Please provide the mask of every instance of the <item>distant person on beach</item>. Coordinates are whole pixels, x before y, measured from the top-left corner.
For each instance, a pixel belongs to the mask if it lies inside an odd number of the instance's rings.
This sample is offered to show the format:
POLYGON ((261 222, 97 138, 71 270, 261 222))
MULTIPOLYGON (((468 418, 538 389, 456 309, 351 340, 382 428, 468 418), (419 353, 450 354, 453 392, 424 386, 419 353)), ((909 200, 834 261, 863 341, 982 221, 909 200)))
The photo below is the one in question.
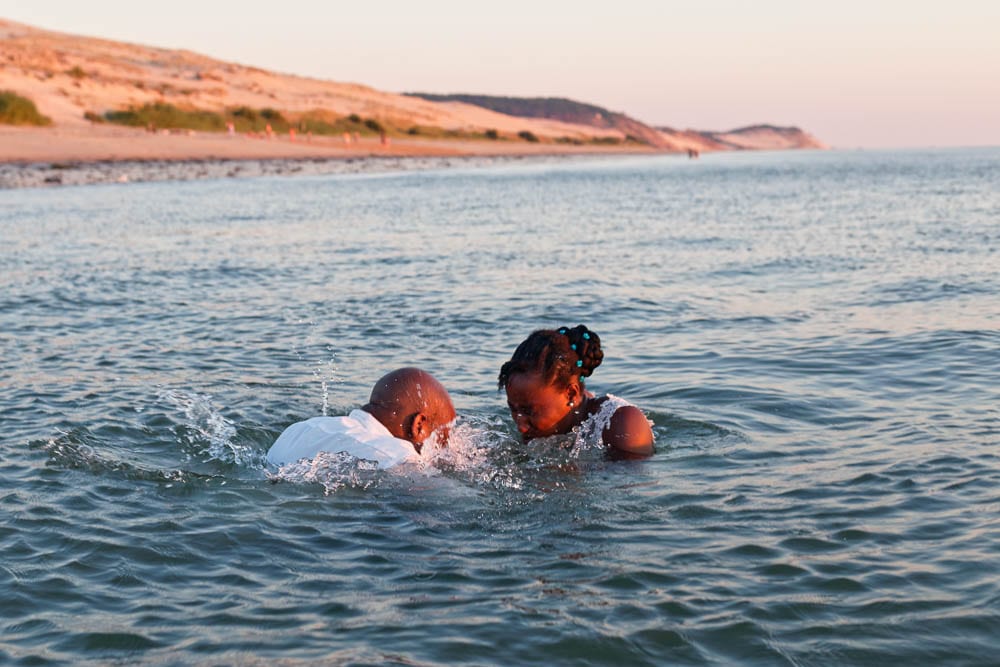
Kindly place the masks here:
POLYGON ((582 324, 573 328, 563 327, 556 330, 536 330, 517 347, 511 359, 502 365, 498 379, 499 387, 505 390, 511 415, 525 443, 537 438, 569 433, 579 427, 580 433, 599 437, 612 456, 630 458, 649 456, 654 452, 654 438, 649 421, 640 409, 617 397, 610 395, 598 397, 586 390, 584 382, 602 362, 604 356, 599 337, 582 324))
POLYGON ((447 439, 447 427, 455 418, 456 414, 447 390, 429 373, 420 369, 409 367, 390 372, 375 383, 367 404, 341 417, 316 417, 290 425, 279 437, 267 453, 267 461, 278 466, 306 459, 313 459, 321 452, 337 453, 344 452, 358 458, 377 462, 379 469, 390 468, 418 455, 424 442, 436 431, 441 442, 447 439))

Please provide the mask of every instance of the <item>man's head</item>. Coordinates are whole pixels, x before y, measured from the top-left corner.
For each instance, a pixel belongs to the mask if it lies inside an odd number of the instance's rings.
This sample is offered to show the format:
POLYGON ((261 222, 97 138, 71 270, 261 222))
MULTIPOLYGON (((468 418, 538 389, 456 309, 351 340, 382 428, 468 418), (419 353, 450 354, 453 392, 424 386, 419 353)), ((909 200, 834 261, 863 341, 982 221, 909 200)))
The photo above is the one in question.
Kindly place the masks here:
POLYGON ((410 441, 418 451, 425 440, 436 430, 454 420, 456 414, 447 390, 429 373, 417 368, 408 367, 395 370, 380 378, 373 387, 369 401, 362 409, 371 414, 387 428, 393 436, 410 441))

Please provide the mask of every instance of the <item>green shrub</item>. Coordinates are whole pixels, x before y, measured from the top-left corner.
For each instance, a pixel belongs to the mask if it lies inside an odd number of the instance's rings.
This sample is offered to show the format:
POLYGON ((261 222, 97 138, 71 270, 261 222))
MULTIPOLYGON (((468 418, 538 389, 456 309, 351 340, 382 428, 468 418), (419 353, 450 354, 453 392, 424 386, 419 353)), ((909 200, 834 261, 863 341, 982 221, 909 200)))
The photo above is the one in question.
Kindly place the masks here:
MULTIPOLYGON (((294 125, 279 111, 271 108, 255 109, 245 106, 236 107, 221 113, 203 110, 184 110, 167 103, 149 103, 140 107, 132 107, 123 111, 112 111, 104 114, 104 118, 109 122, 130 126, 197 130, 218 132, 225 131, 228 122, 232 122, 236 131, 243 132, 264 132, 269 124, 274 133, 286 133, 294 125)), ((317 133, 334 133, 335 129, 329 123, 313 120, 304 120, 298 124, 301 131, 311 131, 317 133)))
MULTIPOLYGON (((298 133, 335 136, 346 133, 377 134, 386 133, 405 134, 429 139, 496 140, 502 138, 497 130, 476 131, 449 129, 432 126, 414 125, 404 129, 372 118, 364 119, 355 113, 339 118, 330 113, 319 110, 288 118, 281 111, 270 108, 256 109, 246 106, 233 107, 222 112, 181 109, 170 104, 161 102, 105 113, 102 117, 89 112, 84 116, 93 122, 108 122, 139 127, 190 129, 202 131, 225 131, 228 123, 232 123, 237 132, 264 132, 269 124, 273 132, 283 134, 294 128, 298 133)), ((531 132, 524 132, 521 137, 529 141, 539 141, 531 132)))
POLYGON ((307 115, 300 118, 298 124, 299 131, 308 133, 309 132, 319 135, 338 135, 351 130, 349 124, 342 119, 331 122, 325 118, 307 115))
POLYGON ((148 103, 139 108, 131 107, 127 110, 105 112, 105 118, 110 122, 127 126, 187 129, 206 131, 221 131, 225 129, 225 121, 222 115, 214 112, 199 110, 183 110, 166 103, 148 103))
POLYGON ((106 119, 102 116, 96 113, 91 111, 84 112, 84 118, 92 123, 96 123, 101 124, 106 122, 106 119))
POLYGON ((257 110, 243 105, 226 111, 224 115, 225 120, 233 123, 236 131, 241 132, 264 132, 269 125, 272 131, 278 133, 286 133, 293 125, 279 111, 269 108, 265 108, 257 110))
POLYGON ((530 131, 525 130, 518 133, 518 137, 526 141, 534 143, 539 141, 539 138, 530 131))
POLYGON ((269 108, 265 108, 260 110, 260 116, 264 119, 272 123, 277 122, 286 122, 285 119, 279 111, 269 108))
POLYGON ((434 140, 447 140, 476 141, 489 140, 493 141, 500 140, 504 138, 496 129, 489 129, 481 131, 438 127, 438 126, 417 125, 409 128, 406 133, 412 136, 419 136, 423 138, 434 140))
POLYGON ((252 123, 257 121, 259 117, 257 111, 249 107, 243 106, 232 109, 228 112, 230 117, 235 119, 237 118, 252 123))
POLYGON ((86 72, 78 66, 74 66, 74 67, 66 71, 66 74, 76 79, 81 79, 87 76, 86 72))
POLYGON ((300 132, 311 132, 318 135, 329 135, 333 136, 342 134, 366 131, 366 125, 359 116, 353 114, 349 116, 337 118, 326 112, 319 111, 301 115, 294 124, 300 132))
POLYGON ((41 114, 37 109, 34 102, 11 91, 0 91, 0 124, 46 126, 51 124, 51 119, 41 114))

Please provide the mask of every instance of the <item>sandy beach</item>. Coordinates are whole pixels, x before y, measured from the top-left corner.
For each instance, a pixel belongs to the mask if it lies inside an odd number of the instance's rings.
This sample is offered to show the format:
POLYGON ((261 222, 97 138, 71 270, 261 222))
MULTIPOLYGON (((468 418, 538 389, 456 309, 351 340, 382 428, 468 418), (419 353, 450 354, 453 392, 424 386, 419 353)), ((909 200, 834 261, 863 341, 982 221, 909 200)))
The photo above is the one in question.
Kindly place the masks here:
POLYGON ((29 187, 94 183, 236 177, 300 173, 351 173, 446 166, 456 160, 462 163, 550 156, 636 154, 652 154, 657 151, 641 146, 581 146, 501 141, 465 141, 394 139, 384 146, 378 138, 363 137, 348 144, 341 138, 275 136, 271 138, 182 131, 152 132, 117 126, 30 128, 0 126, 0 188, 29 187))
POLYGON ((384 146, 377 137, 364 137, 346 144, 341 137, 319 136, 290 138, 286 135, 276 135, 272 138, 179 130, 152 132, 119 126, 98 126, 88 127, 33 128, 0 126, 0 162, 10 163, 122 161, 127 160, 295 159, 322 158, 346 158, 366 156, 472 156, 505 155, 655 153, 654 149, 643 146, 621 146, 577 145, 504 141, 463 141, 404 139, 393 138, 384 146))

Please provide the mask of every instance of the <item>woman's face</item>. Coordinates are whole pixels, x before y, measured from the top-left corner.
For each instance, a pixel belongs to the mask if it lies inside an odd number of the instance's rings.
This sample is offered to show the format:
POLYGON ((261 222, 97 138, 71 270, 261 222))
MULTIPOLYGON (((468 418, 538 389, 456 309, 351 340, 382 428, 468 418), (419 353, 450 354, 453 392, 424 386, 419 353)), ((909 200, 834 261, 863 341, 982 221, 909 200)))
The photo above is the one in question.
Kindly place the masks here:
POLYGON ((568 391, 547 383, 539 373, 519 373, 509 377, 506 389, 508 404, 512 418, 524 441, 567 432, 571 421, 568 391))

